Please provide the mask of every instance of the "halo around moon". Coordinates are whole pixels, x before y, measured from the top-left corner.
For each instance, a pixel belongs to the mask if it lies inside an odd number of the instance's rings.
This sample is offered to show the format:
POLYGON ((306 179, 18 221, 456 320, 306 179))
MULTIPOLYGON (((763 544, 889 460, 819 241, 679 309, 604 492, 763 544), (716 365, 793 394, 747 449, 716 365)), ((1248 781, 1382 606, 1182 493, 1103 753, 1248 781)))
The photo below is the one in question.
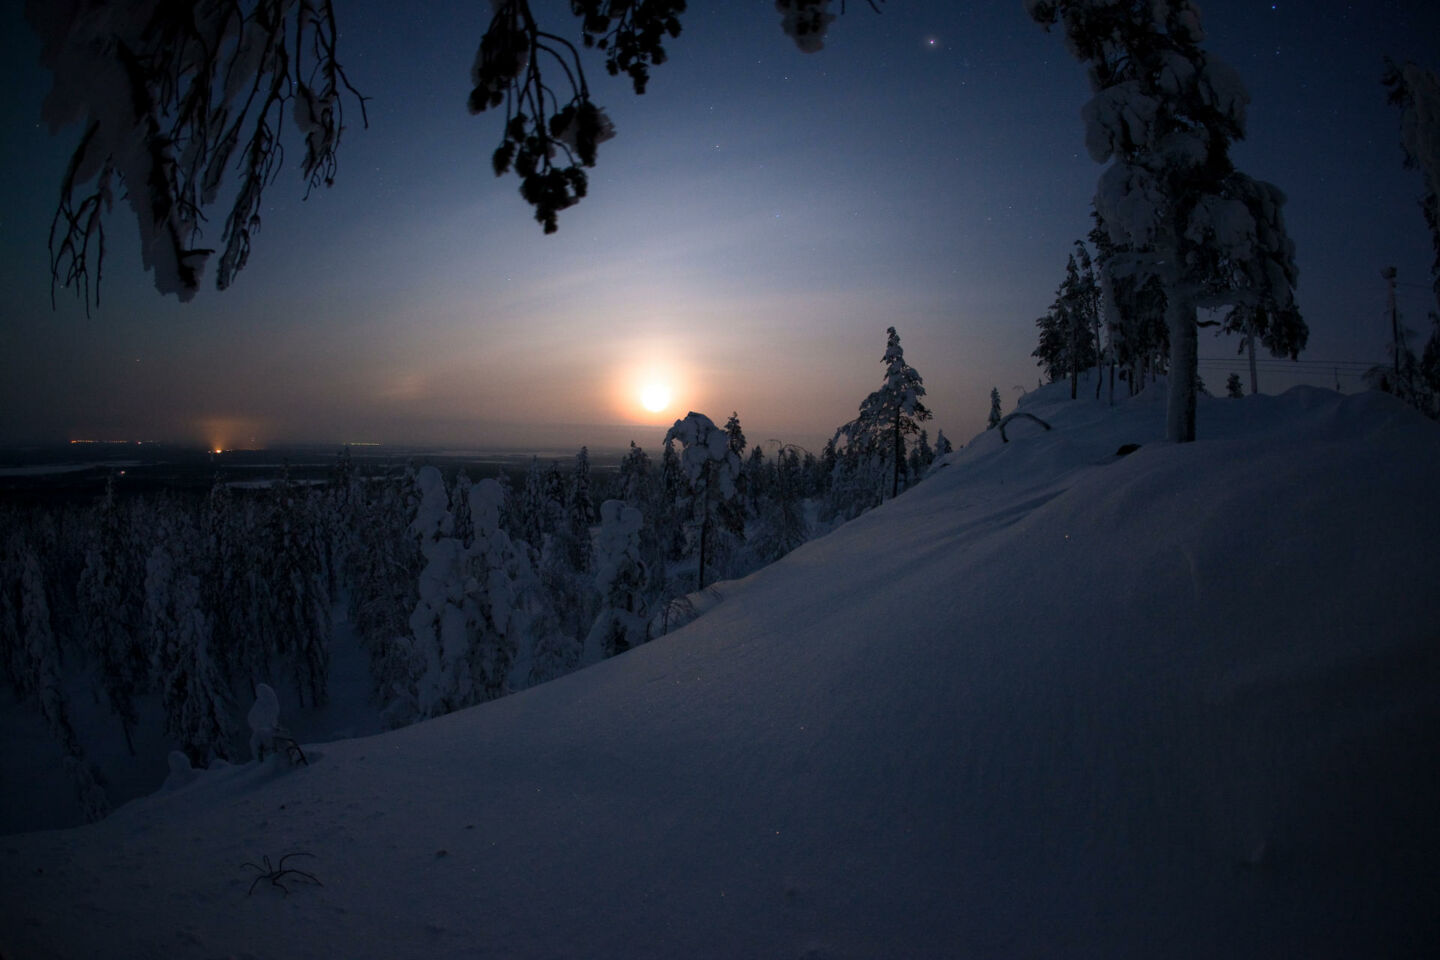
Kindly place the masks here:
POLYGON ((656 381, 649 381, 641 387, 639 393, 639 399, 642 406, 651 413, 658 413, 663 411, 670 405, 672 398, 672 391, 666 384, 656 381))

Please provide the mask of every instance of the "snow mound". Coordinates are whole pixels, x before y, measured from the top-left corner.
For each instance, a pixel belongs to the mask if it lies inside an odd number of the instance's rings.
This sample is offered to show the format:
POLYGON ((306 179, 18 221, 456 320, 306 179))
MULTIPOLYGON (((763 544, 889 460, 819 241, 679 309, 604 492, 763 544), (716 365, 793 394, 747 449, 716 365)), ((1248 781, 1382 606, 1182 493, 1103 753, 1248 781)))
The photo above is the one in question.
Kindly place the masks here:
POLYGON ((276 773, 253 763, 129 805, 89 828, 6 837, 0 869, 10 882, 0 906, 0 949, 6 956, 687 957, 1226 957, 1427 955, 1440 937, 1434 902, 1440 807, 1440 628, 1433 572, 1440 567, 1440 429, 1385 397, 1308 391, 1199 404, 1199 443, 1162 443, 1164 406, 1143 396, 1115 408, 1040 391, 1024 407, 1054 429, 981 434, 922 485, 728 588, 726 600, 683 629, 609 661, 522 693, 385 735, 330 745, 325 764, 276 773), (296 851, 323 886, 257 887, 239 864, 296 851))

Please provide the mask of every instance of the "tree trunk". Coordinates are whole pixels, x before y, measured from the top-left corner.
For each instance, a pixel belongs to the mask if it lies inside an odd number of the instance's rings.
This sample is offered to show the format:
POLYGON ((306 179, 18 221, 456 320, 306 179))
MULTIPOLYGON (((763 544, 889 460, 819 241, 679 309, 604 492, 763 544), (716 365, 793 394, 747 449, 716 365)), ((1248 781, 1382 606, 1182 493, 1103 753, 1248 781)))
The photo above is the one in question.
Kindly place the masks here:
POLYGON ((897 407, 894 426, 894 455, 895 459, 892 486, 892 500, 898 495, 898 485, 900 476, 903 453, 901 442, 901 414, 897 407))
POLYGON ((707 547, 710 524, 710 463, 707 459, 705 464, 702 479, 705 485, 704 495, 701 501, 702 517, 700 536, 697 578, 697 590, 702 590, 704 586, 707 547))
POLYGON ((1179 443, 1194 442, 1195 426, 1198 354, 1198 333, 1195 303, 1188 291, 1172 288, 1168 293, 1166 317, 1170 340, 1169 384, 1167 402, 1166 440, 1179 443))
POLYGON ((1096 377, 1095 399, 1099 401, 1101 394, 1101 388, 1103 380, 1103 356, 1101 350, 1101 327, 1098 309, 1093 315, 1093 328, 1095 357, 1096 361, 1095 367, 1096 377))

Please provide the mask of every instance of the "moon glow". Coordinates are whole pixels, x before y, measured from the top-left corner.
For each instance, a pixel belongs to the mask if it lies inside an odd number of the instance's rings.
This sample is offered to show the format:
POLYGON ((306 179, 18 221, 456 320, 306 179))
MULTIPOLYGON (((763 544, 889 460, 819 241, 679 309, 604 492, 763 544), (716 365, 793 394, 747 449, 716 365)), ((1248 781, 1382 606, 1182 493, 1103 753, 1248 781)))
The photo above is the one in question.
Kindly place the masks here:
POLYGON ((670 405, 672 394, 670 388, 663 383, 651 382, 644 385, 640 391, 639 397, 641 405, 648 411, 655 413, 665 410, 670 405))

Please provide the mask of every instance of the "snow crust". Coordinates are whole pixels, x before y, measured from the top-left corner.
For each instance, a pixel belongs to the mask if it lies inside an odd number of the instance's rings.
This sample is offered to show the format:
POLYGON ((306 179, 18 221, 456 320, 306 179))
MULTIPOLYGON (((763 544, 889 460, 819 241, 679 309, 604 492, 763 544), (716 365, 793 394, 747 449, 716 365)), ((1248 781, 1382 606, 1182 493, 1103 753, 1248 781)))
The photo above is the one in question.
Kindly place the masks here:
POLYGON ((1021 407, 1055 429, 1018 419, 941 460, 925 483, 728 588, 725 601, 682 629, 588 669, 496 701, 380 736, 330 744, 308 767, 220 766, 85 828, 10 836, 0 848, 0 951, 7 957, 957 957, 1124 957, 1425 956, 1440 938, 1434 902, 1440 807, 1440 663, 1434 571, 1440 567, 1440 429, 1388 397, 1297 388, 1282 396, 1200 401, 1198 443, 1161 443, 1165 402, 1151 391, 1118 407, 1061 399, 1062 384, 1029 395, 1021 407), (325 885, 257 886, 241 864, 292 852, 325 885))

